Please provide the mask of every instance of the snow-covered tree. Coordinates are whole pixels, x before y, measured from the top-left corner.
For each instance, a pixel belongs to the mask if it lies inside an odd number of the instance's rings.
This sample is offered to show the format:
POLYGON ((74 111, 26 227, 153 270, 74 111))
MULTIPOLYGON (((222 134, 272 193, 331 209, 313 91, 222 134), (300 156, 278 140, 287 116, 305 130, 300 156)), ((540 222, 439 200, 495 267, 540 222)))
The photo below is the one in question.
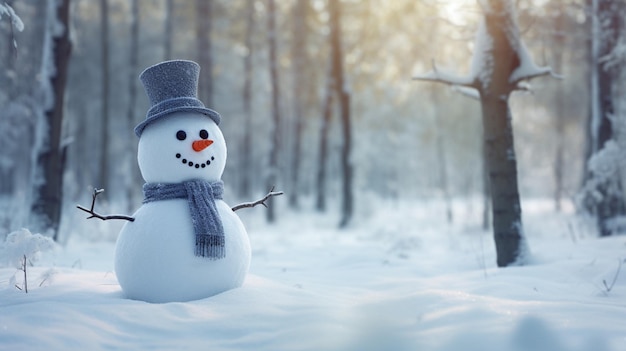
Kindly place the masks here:
POLYGON ((329 10, 329 17, 330 31, 329 36, 331 52, 331 69, 335 92, 339 106, 340 117, 342 128, 342 144, 340 156, 342 175, 341 217, 339 227, 344 227, 348 225, 351 219, 353 212, 353 169, 350 161, 352 144, 351 109, 351 94, 344 67, 344 56, 342 44, 342 4, 340 0, 329 0, 328 6, 329 10))
POLYGON ((550 67, 538 67, 533 61, 521 37, 517 21, 514 0, 478 0, 485 14, 477 31, 470 74, 463 76, 441 70, 434 66, 432 72, 414 78, 421 80, 440 82, 477 91, 482 109, 486 165, 490 183, 493 219, 493 230, 497 253, 497 263, 500 267, 524 263, 524 255, 527 248, 523 228, 517 176, 517 164, 514 145, 511 112, 509 106, 509 96, 516 90, 525 89, 524 81, 551 73, 550 67))
POLYGON ((626 61, 625 27, 624 13, 626 5, 623 1, 599 0, 588 0, 588 14, 590 25, 590 84, 591 106, 589 123, 588 171, 580 199, 585 209, 595 216, 599 235, 604 236, 610 235, 617 229, 614 223, 626 214, 626 204, 624 196, 623 174, 624 164, 621 160, 626 149, 626 129, 623 124, 626 116, 621 114, 617 106, 623 97, 619 90, 624 78, 620 76, 626 61))
POLYGON ((41 147, 35 149, 37 165, 34 178, 34 194, 31 209, 32 218, 31 223, 36 230, 43 233, 49 233, 56 241, 61 218, 62 198, 62 188, 64 169, 65 151, 61 141, 65 87, 71 47, 69 32, 69 0, 50 1, 48 3, 48 11, 41 72, 42 86, 44 96, 42 117, 39 123, 40 134, 38 138, 41 147))

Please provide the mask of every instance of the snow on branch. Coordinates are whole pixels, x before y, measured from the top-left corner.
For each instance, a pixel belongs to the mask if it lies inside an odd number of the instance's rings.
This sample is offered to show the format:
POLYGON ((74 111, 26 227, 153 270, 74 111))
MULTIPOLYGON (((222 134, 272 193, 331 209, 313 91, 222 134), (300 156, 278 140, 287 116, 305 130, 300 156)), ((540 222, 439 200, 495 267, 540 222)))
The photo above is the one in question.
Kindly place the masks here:
POLYGON ((433 59, 432 64, 432 70, 424 74, 420 75, 413 76, 413 80, 419 80, 426 81, 439 82, 450 85, 455 86, 473 87, 474 79, 470 76, 460 76, 454 73, 448 71, 444 69, 438 68, 433 59))
POLYGON ((12 7, 5 2, 4 5, 0 3, 0 20, 4 14, 10 18, 12 27, 21 33, 24 29, 24 25, 21 19, 15 12, 12 7))
POLYGON ((560 78, 560 76, 554 73, 549 65, 541 67, 536 65, 528 52, 525 44, 520 39, 516 49, 521 64, 514 70, 509 78, 509 83, 516 84, 524 80, 529 80, 533 78, 546 75, 550 75, 556 78, 560 78))
POLYGON ((521 37, 515 9, 512 1, 508 0, 505 4, 506 6, 505 10, 508 14, 508 20, 506 23, 505 31, 509 42, 513 49, 516 53, 519 60, 519 65, 511 74, 508 81, 515 86, 523 80, 529 80, 533 78, 548 75, 558 78, 561 78, 552 71, 551 67, 547 66, 539 66, 535 63, 524 42, 521 37))
POLYGON ((485 16, 481 19, 476 33, 469 75, 461 76, 439 68, 434 63, 431 72, 413 77, 414 80, 418 80, 439 82, 451 85, 460 93, 473 98, 479 98, 479 91, 488 91, 494 77, 495 55, 496 50, 493 35, 499 35, 500 31, 504 31, 508 43, 499 45, 509 45, 520 64, 511 72, 508 78, 511 90, 529 90, 529 86, 526 81, 539 76, 550 75, 556 78, 563 78, 553 72, 549 66, 544 67, 536 65, 522 39, 516 19, 515 6, 512 0, 484 0, 479 2, 485 16), (493 25, 489 29, 486 23, 490 20, 498 25, 493 25))
POLYGON ((454 86, 453 85, 452 90, 465 96, 475 100, 480 100, 480 93, 476 88, 464 86, 454 86))
POLYGON ((494 64, 493 49, 493 39, 487 30, 486 19, 484 18, 480 20, 480 22, 476 34, 474 44, 474 48, 471 60, 470 75, 480 86, 483 90, 487 88, 491 82, 494 64))

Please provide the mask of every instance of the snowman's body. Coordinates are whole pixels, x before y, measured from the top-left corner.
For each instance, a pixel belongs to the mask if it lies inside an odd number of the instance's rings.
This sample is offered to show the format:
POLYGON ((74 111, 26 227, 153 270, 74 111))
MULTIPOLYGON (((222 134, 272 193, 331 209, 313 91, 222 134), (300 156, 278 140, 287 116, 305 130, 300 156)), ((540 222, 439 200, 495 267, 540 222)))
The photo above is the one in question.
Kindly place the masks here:
POLYGON ((146 203, 134 215, 135 221, 127 223, 122 230, 117 241, 115 265, 118 280, 128 298, 152 302, 186 301, 204 298, 242 285, 250 264, 250 244, 244 227, 240 220, 222 200, 216 201, 225 231, 226 253, 224 258, 216 260, 195 256, 193 251, 195 243, 193 227, 190 220, 182 220, 190 217, 187 201, 180 199, 146 203))
MULTIPOLYGON (((224 228, 225 257, 218 259, 194 255, 195 237, 188 201, 184 199, 170 199, 144 203, 133 216, 135 220, 126 224, 121 231, 116 244, 115 269, 119 283, 127 297, 150 302, 186 301, 208 297, 227 290, 241 286, 249 268, 251 253, 249 241, 245 228, 238 217, 223 200, 214 200, 224 228)), ((178 112, 174 117, 157 120, 144 129, 139 141, 138 160, 142 175, 147 183, 177 183, 197 179, 213 182, 220 180, 226 162, 226 147, 223 136, 215 122, 196 112, 178 112)))

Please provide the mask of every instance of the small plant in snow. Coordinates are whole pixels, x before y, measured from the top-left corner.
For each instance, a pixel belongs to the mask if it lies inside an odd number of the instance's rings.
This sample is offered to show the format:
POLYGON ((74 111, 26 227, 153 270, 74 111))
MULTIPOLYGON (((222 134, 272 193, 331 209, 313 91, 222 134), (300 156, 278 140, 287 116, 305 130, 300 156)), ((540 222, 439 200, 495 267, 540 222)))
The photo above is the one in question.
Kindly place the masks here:
POLYGON ((610 293, 614 286, 616 282, 620 272, 622 264, 622 259, 618 260, 618 264, 616 272, 613 278, 611 283, 607 283, 607 279, 603 279, 603 283, 606 290, 606 293, 610 293))
POLYGON ((27 277, 27 267, 37 260, 42 252, 50 251, 55 245, 53 240, 40 234, 33 234, 27 229, 22 229, 11 233, 7 236, 5 241, 0 247, 0 266, 10 266, 14 267, 23 273, 23 283, 21 287, 17 284, 15 274, 11 279, 10 284, 26 293, 28 292, 27 277))

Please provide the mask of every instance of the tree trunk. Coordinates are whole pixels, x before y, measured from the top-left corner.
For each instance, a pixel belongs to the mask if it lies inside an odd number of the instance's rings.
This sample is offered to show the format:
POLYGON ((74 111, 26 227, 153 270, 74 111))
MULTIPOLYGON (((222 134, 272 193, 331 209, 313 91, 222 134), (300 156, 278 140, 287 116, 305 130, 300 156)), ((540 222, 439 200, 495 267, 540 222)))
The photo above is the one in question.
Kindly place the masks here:
MULTIPOLYGON (((127 123, 130 136, 136 123, 135 111, 137 92, 137 80, 139 45, 139 21, 140 9, 139 0, 132 0, 131 5, 130 52, 129 59, 128 94, 129 98, 127 116, 127 123)), ((127 154, 128 167, 130 174, 127 175, 127 209, 130 214, 134 208, 133 201, 133 195, 135 192, 136 180, 141 179, 136 162, 137 146, 135 139, 131 136, 128 140, 128 150, 133 150, 127 154)))
POLYGON ((198 62, 201 67, 198 89, 198 95, 201 101, 209 108, 213 108, 213 84, 212 75, 213 67, 212 44, 211 36, 212 26, 212 12, 213 0, 196 0, 196 33, 198 62))
MULTIPOLYGON (((270 77, 272 88, 271 104, 273 120, 273 129, 271 137, 272 142, 269 157, 269 163, 266 188, 273 188, 276 184, 278 180, 278 155, 280 147, 280 138, 281 118, 279 98, 280 88, 278 72, 277 45, 276 18, 275 0, 268 0, 268 29, 269 51, 269 59, 270 77)), ((270 206, 266 212, 268 222, 275 222, 275 206, 270 206)))
POLYGON ((110 73, 109 66, 109 19, 108 0, 100 0, 101 20, 101 64, 102 80, 101 84, 102 90, 101 121, 102 125, 101 128, 102 132, 100 142, 100 150, 101 154, 99 170, 99 182, 98 186, 108 190, 109 180, 109 152, 108 147, 110 139, 109 132, 109 80, 110 73))
POLYGON ((349 223, 353 214, 353 193, 352 189, 353 169, 350 161, 351 149, 351 124, 350 119, 351 113, 350 102, 351 96, 349 92, 345 91, 340 95, 340 110, 342 121, 343 143, 341 153, 342 183, 342 200, 341 204, 342 212, 339 227, 344 229, 349 223))
MULTIPOLYGON (((491 195, 489 175, 489 171, 487 165, 486 146, 484 141, 481 148, 481 155, 482 171, 481 175, 482 179, 482 193, 483 201, 482 216, 482 226, 484 230, 489 230, 491 227, 491 221, 492 217, 491 212, 491 195)), ((482 139, 484 140, 484 135, 482 139)))
POLYGON ((517 180, 517 168, 515 156, 510 112, 507 99, 503 99, 500 95, 488 95, 481 98, 483 121, 483 126, 485 134, 486 160, 489 171, 493 217, 493 227, 497 253, 497 263, 499 267, 507 266, 517 261, 523 244, 523 237, 521 217, 521 210, 517 180))
POLYGON ((303 85, 305 81, 303 77, 306 64, 306 53, 307 31, 306 23, 308 4, 308 0, 298 0, 294 6, 293 15, 293 44, 292 53, 293 71, 292 69, 293 78, 294 128, 293 132, 294 136, 293 141, 291 164, 291 190, 289 194, 289 205, 293 208, 299 208, 299 203, 298 198, 299 192, 299 181, 301 154, 302 136, 304 127, 303 104, 304 97, 303 90, 303 85))
POLYGON ((342 173, 342 191, 341 216, 339 226, 342 228, 348 225, 352 216, 353 210, 352 171, 352 166, 350 161, 351 147, 351 119, 350 92, 346 83, 344 75, 343 60, 343 50, 341 40, 341 17, 340 0, 329 0, 329 8, 330 38, 333 76, 340 109, 343 143, 340 156, 342 173))
POLYGON ((61 145, 61 137, 63 114, 63 105, 68 67, 71 50, 71 45, 69 33, 69 0, 63 0, 58 3, 50 1, 48 9, 48 21, 56 18, 63 26, 63 32, 54 37, 50 22, 45 33, 49 52, 44 52, 44 60, 48 60, 48 54, 52 62, 43 62, 41 71, 50 73, 48 64, 52 64, 55 69, 50 76, 43 76, 42 79, 50 79, 49 83, 52 90, 53 98, 52 103, 44 112, 44 118, 47 125, 47 147, 37 156, 37 167, 41 172, 43 180, 35 185, 33 203, 31 209, 35 219, 33 224, 36 230, 45 233, 49 233, 56 242, 58 238, 58 231, 61 218, 63 178, 65 159, 65 150, 61 145))
MULTIPOLYGON (((563 196, 564 188, 564 183, 563 179, 564 175, 564 157, 565 135, 565 124, 566 120, 565 111, 565 106, 566 102, 563 89, 558 89, 556 93, 555 102, 555 111, 556 115, 555 128, 556 149, 555 152, 554 170, 555 184, 554 195, 555 211, 561 212, 561 200, 563 196)), ((557 14, 555 20, 554 37, 553 39, 557 49, 553 51, 553 66, 556 72, 563 75, 563 50, 565 43, 564 22, 565 18, 563 0, 559 0, 557 4, 557 14)))
POLYGON ((334 82, 332 74, 332 68, 329 64, 327 78, 327 84, 324 96, 322 110, 323 112, 321 121, 319 145, 317 174, 316 177, 316 210, 322 212, 326 210, 326 176, 327 170, 326 170, 328 150, 328 137, 331 117, 332 117, 334 82))
POLYGON ((446 220, 450 225, 453 221, 452 203, 448 183, 448 178, 447 165, 443 134, 444 129, 441 120, 441 116, 438 112, 438 107, 440 103, 439 90, 435 86, 432 91, 432 101, 435 108, 434 115, 436 127, 436 156, 438 161, 440 181, 440 188, 443 193, 446 209, 446 220))
POLYGON ((244 130, 241 144, 242 146, 240 183, 240 187, 239 195, 243 198, 249 197, 251 192, 251 178, 253 174, 251 165, 252 161, 252 83, 253 71, 252 73, 253 36, 255 24, 255 13, 254 0, 248 0, 247 9, 247 15, 245 41, 247 51, 244 57, 244 77, 242 100, 243 98, 244 120, 244 130))
POLYGON ((517 169, 512 126, 512 118, 509 106, 508 98, 515 87, 510 80, 511 75, 520 64, 520 57, 512 46, 511 33, 506 32, 513 28, 513 21, 512 14, 506 6, 505 1, 491 0, 491 8, 485 15, 486 29, 492 40, 492 66, 489 79, 482 81, 478 84, 482 109, 482 114, 487 167, 489 175, 493 217, 493 230, 497 253, 497 264, 501 267, 519 263, 525 247, 523 232, 520 201, 517 178, 517 169))
POLYGON ((173 25, 173 13, 174 9, 173 0, 166 0, 165 5, 165 20, 164 43, 164 60, 172 60, 172 46, 173 40, 172 40, 174 28, 173 25))

